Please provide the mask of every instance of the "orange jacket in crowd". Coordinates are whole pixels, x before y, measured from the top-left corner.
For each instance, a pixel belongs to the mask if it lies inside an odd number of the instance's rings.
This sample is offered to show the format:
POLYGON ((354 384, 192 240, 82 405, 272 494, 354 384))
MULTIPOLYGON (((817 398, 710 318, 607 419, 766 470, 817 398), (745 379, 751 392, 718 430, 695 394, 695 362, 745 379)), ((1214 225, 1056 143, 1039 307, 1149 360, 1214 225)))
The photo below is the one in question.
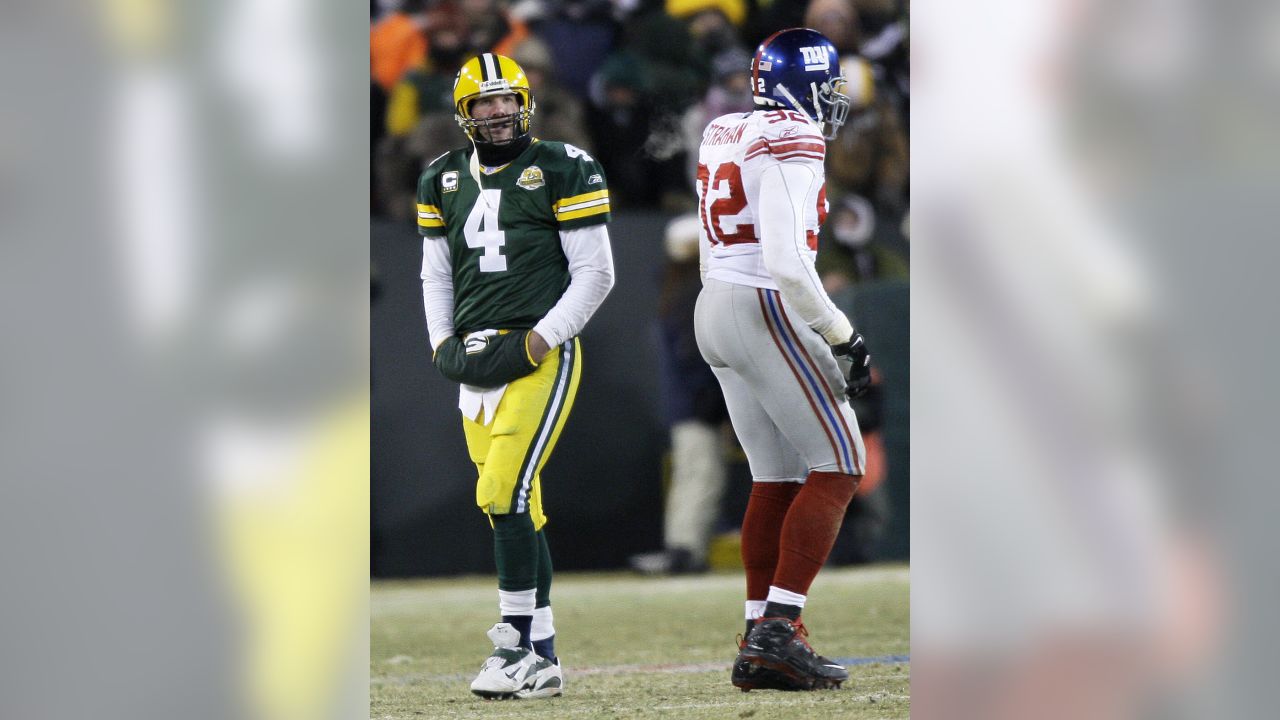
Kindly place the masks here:
POLYGON ((406 70, 425 62, 427 42, 414 20, 405 14, 396 12, 390 14, 372 26, 370 41, 371 63, 371 77, 389 94, 406 70))

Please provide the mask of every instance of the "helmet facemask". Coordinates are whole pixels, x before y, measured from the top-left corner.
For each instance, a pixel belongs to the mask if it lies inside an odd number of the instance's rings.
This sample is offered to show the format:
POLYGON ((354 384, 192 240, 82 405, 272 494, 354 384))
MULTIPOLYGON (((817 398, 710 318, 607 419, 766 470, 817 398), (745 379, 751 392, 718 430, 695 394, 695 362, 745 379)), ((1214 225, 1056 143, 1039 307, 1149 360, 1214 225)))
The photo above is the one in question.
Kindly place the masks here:
POLYGON ((811 82, 815 107, 820 115, 817 119, 820 125, 825 122, 829 127, 823 134, 825 139, 834 140, 839 129, 846 122, 851 105, 850 98, 843 92, 846 86, 846 82, 844 76, 836 76, 831 78, 820 87, 814 87, 811 82))
POLYGON ((851 105, 849 97, 842 92, 845 86, 845 79, 841 76, 834 76, 823 82, 820 87, 815 81, 809 84, 808 102, 801 103, 781 82, 775 88, 775 93, 783 97, 792 108, 800 112, 817 125, 825 140, 833 140, 841 126, 846 122, 851 105))
POLYGON ((485 97, 500 93, 488 93, 466 98, 458 104, 456 120, 462 129, 473 142, 501 146, 509 145, 519 140, 529 133, 530 123, 535 107, 530 96, 513 90, 509 94, 515 96, 519 107, 517 111, 511 114, 499 115, 481 119, 474 118, 471 114, 471 104, 485 97), (495 141, 492 139, 493 131, 508 125, 512 130, 511 137, 495 141))

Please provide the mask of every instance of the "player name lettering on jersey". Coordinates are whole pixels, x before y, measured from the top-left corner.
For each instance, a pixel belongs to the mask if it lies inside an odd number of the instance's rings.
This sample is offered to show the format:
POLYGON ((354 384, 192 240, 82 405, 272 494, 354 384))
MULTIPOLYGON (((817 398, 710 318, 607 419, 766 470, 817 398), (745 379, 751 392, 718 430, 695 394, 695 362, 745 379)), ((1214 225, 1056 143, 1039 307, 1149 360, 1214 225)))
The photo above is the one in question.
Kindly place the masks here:
POLYGON ((714 119, 704 132, 699 154, 698 180, 700 235, 706 245, 705 262, 708 277, 728 282, 768 289, 777 289, 777 285, 765 266, 760 243, 760 207, 761 179, 766 170, 781 163, 801 164, 811 169, 816 179, 803 201, 803 228, 810 255, 816 256, 817 236, 826 213, 824 160, 826 143, 807 119, 797 113, 785 111, 757 111, 753 113, 724 115, 714 119))
POLYGON ((740 142, 747 125, 743 124, 736 127, 726 127, 715 124, 710 124, 704 133, 702 144, 707 145, 722 145, 740 142))

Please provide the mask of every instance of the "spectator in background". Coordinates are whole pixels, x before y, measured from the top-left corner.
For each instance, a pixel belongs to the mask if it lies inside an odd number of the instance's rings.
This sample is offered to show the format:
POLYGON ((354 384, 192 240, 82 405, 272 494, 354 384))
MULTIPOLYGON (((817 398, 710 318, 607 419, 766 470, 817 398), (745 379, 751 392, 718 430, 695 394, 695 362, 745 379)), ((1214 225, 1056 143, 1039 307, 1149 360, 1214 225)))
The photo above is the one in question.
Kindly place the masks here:
POLYGON ((744 39, 753 51, 767 37, 784 28, 801 27, 805 25, 804 15, 806 8, 804 2, 776 0, 757 0, 752 6, 743 34, 744 39))
POLYGON ((683 179, 683 157, 657 157, 646 148, 655 124, 655 109, 650 99, 647 66, 629 52, 623 51, 611 56, 593 79, 592 109, 587 118, 588 129, 596 151, 595 155, 604 167, 609 181, 612 202, 619 207, 676 207, 690 204, 692 195, 683 179))
POLYGON ((512 57, 525 71, 532 91, 537 100, 537 108, 533 120, 534 136, 554 138, 594 153, 594 146, 586 133, 583 123, 583 110, 581 101, 560 85, 555 76, 553 59, 547 45, 536 37, 529 37, 517 46, 512 57))
POLYGON ((433 8, 432 18, 429 24, 427 61, 408 71, 396 85, 388 103, 387 120, 387 136, 383 138, 377 150, 374 171, 385 213, 389 218, 406 220, 415 217, 414 200, 417 180, 426 162, 457 145, 452 95, 454 78, 463 60, 471 55, 467 45, 467 28, 458 12, 447 3, 433 8))
POLYGON ((904 118, 908 116, 909 92, 909 23, 906 15, 909 5, 902 0, 857 0, 856 4, 859 20, 861 41, 857 53, 877 67, 877 79, 886 90, 904 118))
POLYGON ((811 0, 804 14, 804 25, 825 35, 836 48, 842 58, 858 52, 860 39, 859 15, 853 0, 811 0))
POLYGON ((424 62, 426 55, 426 40, 424 34, 427 22, 426 0, 402 0, 371 26, 370 43, 371 75, 385 93, 390 93, 405 71, 424 62))
POLYGON ((388 104, 387 119, 387 132, 394 136, 408 136, 423 116, 436 112, 453 113, 452 92, 454 79, 463 59, 475 54, 469 47, 468 27, 460 14, 455 11, 438 11, 428 33, 428 60, 407 71, 395 87, 388 104))
POLYGON ((820 235, 820 248, 815 267, 828 294, 833 295, 849 286, 883 279, 907 280, 909 273, 907 261, 883 241, 877 242, 877 223, 875 210, 871 202, 859 195, 850 194, 831 204, 831 209, 820 235))
MULTIPOLYGON (((688 110, 703 99, 712 80, 716 57, 723 53, 741 50, 736 27, 746 16, 746 4, 741 0, 669 0, 646 4, 626 23, 620 46, 605 65, 633 65, 644 80, 644 92, 640 94, 631 141, 642 140, 641 162, 646 163, 644 187, 632 186, 632 196, 645 206, 658 205, 672 211, 683 211, 692 205, 691 176, 682 171, 688 157, 688 110)), ((593 81, 593 103, 604 108, 599 99, 611 93, 603 84, 615 80, 603 70, 593 81)), ((605 153, 601 134, 594 134, 599 152, 605 153)), ((614 180, 614 189, 619 189, 619 182, 614 180)))
POLYGON ((846 93, 852 101, 849 118, 835 139, 829 143, 826 157, 827 195, 833 202, 849 194, 863 195, 871 200, 879 217, 895 224, 899 222, 905 206, 909 169, 908 145, 902 121, 895 105, 878 92, 871 66, 865 60, 850 55, 841 61, 842 73, 848 82, 846 93))
POLYGON ((685 113, 682 124, 686 157, 686 179, 692 184, 697 177, 697 150, 700 145, 703 131, 711 120, 725 114, 737 112, 750 112, 753 108, 750 67, 751 54, 740 47, 731 47, 715 56, 712 63, 712 83, 703 100, 685 113))
POLYGON ((462 17, 462 21, 469 34, 467 43, 469 52, 475 54, 490 52, 510 57, 514 51, 529 35, 529 30, 525 23, 510 13, 498 0, 460 0, 458 7, 462 17))
POLYGON ((672 17, 683 21, 692 40, 694 53, 698 56, 705 75, 715 57, 721 53, 741 46, 739 31, 746 17, 747 8, 744 0, 665 0, 666 13, 672 17))
POLYGON ((619 29, 618 21, 625 17, 626 10, 618 10, 615 17, 615 5, 608 0, 523 0, 514 9, 514 14, 523 19, 548 46, 553 58, 556 77, 563 86, 578 98, 585 101, 590 95, 591 79, 614 48, 619 29))
POLYGON ((670 119, 674 128, 675 119, 702 96, 709 78, 709 59, 704 57, 687 23, 664 12, 661 6, 656 3, 646 10, 642 10, 632 17, 624 27, 619 49, 644 66, 644 72, 654 93, 647 98, 654 108, 656 115, 670 119))
POLYGON ((857 194, 871 199, 882 216, 896 220, 901 215, 908 176, 907 144, 905 130, 897 108, 888 95, 878 92, 876 68, 859 54, 862 46, 861 15, 853 0, 811 0, 804 16, 805 25, 826 35, 840 52, 842 73, 848 82, 846 93, 852 100, 851 116, 834 142, 829 145, 826 164, 828 179, 828 199, 837 199, 847 194, 857 194))
POLYGON ((907 23, 895 0, 812 0, 805 13, 804 24, 828 36, 836 46, 842 58, 857 55, 874 65, 876 80, 887 90, 884 94, 902 112, 903 101, 909 96, 909 61, 906 44, 907 34, 907 23))
POLYGON ((661 377, 670 428, 671 452, 670 485, 666 492, 662 551, 631 556, 631 569, 646 574, 679 574, 706 571, 710 536, 719 512, 727 475, 720 434, 728 415, 720 385, 698 349, 694 329, 694 308, 702 285, 699 266, 699 216, 695 213, 676 217, 667 226, 665 236, 666 257, 659 309, 661 377))

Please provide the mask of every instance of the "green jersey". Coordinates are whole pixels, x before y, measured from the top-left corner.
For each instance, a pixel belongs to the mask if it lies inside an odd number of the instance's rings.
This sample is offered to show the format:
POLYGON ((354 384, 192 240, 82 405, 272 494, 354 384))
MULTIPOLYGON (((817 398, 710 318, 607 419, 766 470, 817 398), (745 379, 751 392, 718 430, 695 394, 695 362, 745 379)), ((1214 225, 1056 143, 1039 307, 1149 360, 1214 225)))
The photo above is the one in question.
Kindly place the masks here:
POLYGON ((535 139, 519 157, 493 174, 481 174, 479 187, 470 169, 471 148, 453 150, 433 161, 420 177, 417 194, 418 226, 421 236, 447 239, 452 269, 455 332, 462 334, 481 329, 531 329, 558 301, 569 284, 569 272, 558 232, 603 223, 610 220, 610 204, 603 169, 589 154, 569 144, 535 139))

